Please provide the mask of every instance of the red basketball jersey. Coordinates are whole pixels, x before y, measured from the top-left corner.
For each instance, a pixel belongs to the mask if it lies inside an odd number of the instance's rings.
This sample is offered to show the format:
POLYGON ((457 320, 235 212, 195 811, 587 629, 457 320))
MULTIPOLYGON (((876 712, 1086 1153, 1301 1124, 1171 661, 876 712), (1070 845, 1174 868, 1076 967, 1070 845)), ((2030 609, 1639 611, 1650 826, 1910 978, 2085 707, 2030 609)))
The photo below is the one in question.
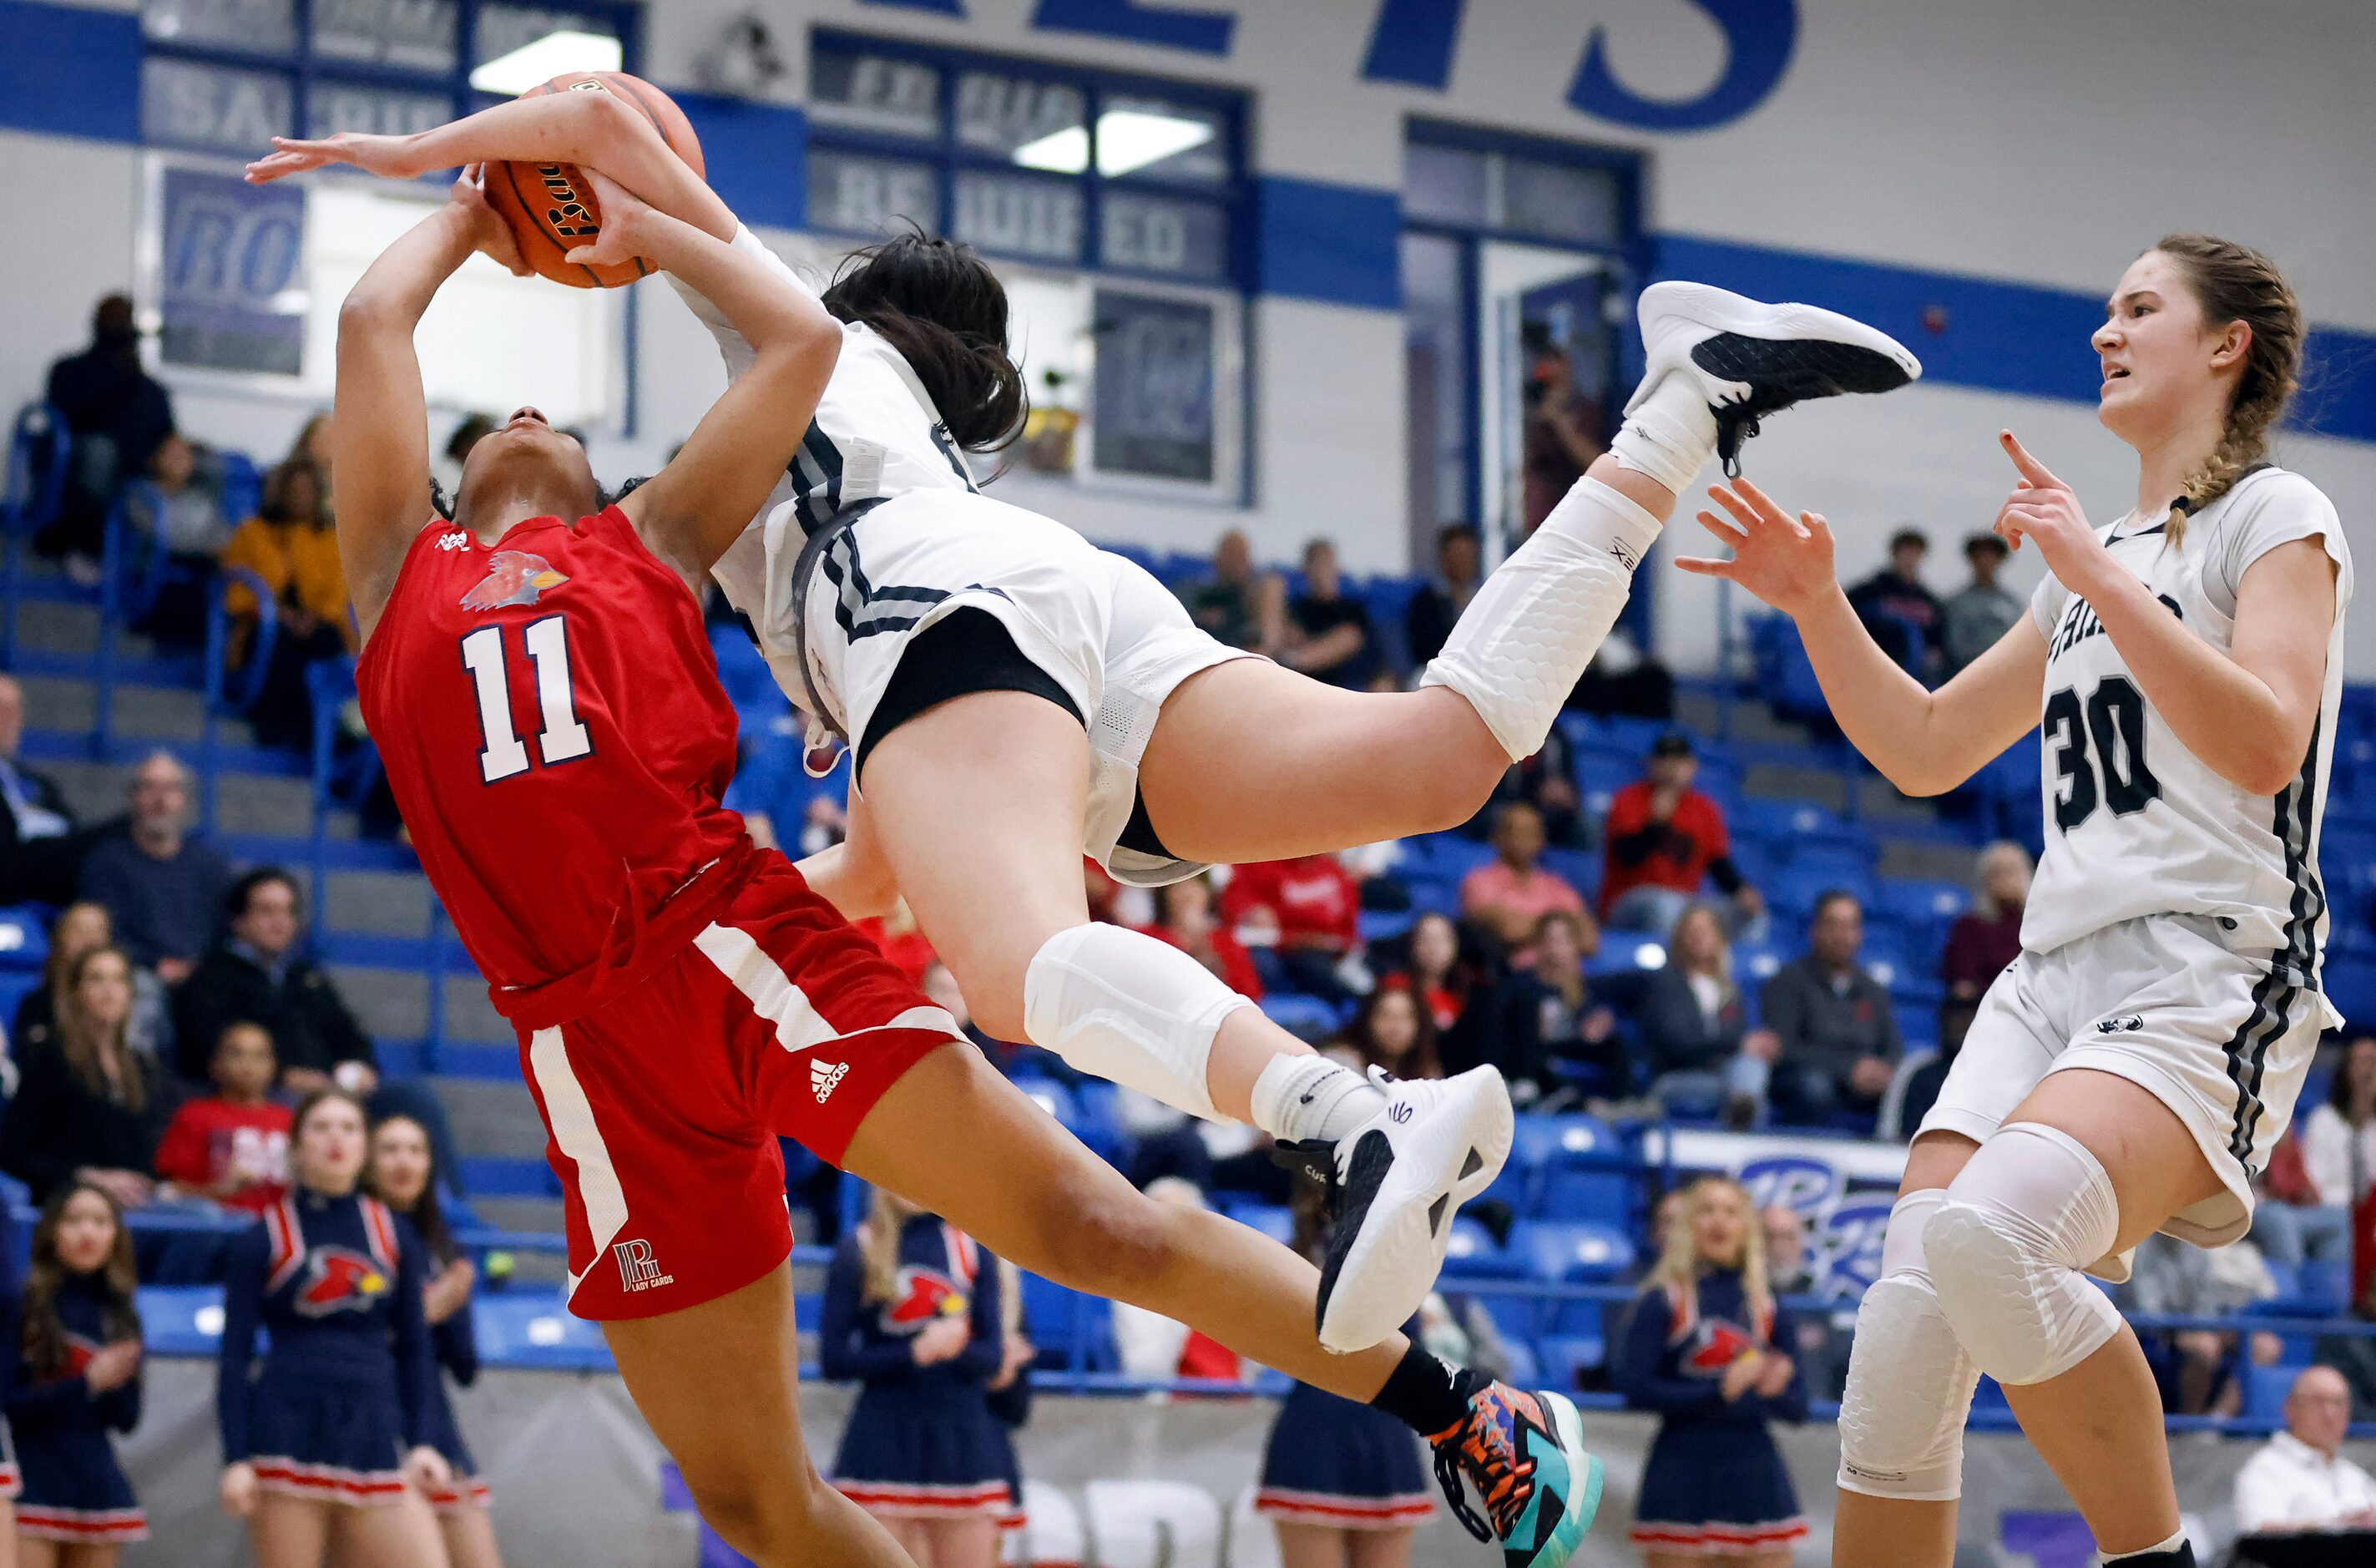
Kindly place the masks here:
POLYGON ((649 553, 624 515, 613 506, 572 525, 552 516, 518 523, 490 547, 468 531, 437 522, 417 535, 357 668, 362 709, 421 862, 465 946, 491 983, 497 1009, 528 1029, 566 1022, 683 948, 746 879, 758 860, 740 817, 720 803, 736 765, 736 716, 718 679, 697 602, 682 579, 649 553))

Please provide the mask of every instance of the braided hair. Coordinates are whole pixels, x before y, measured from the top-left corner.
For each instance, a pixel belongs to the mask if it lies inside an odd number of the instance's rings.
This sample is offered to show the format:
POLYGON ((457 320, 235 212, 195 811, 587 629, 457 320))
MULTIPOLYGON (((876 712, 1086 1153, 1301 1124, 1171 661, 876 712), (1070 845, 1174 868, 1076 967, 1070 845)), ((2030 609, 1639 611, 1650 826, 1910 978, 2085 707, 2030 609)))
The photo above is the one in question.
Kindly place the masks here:
POLYGON ((2199 233, 2173 233, 2163 238, 2155 248, 2176 261, 2206 321, 2216 327, 2241 321, 2251 331, 2243 368, 2231 395, 2222 438, 2211 455, 2187 480, 2168 523, 2169 543, 2180 542, 2186 513, 2198 513, 2230 490, 2247 472, 2266 460, 2270 434, 2298 386, 2305 328, 2299 300, 2273 260, 2264 254, 2235 243, 2199 233))

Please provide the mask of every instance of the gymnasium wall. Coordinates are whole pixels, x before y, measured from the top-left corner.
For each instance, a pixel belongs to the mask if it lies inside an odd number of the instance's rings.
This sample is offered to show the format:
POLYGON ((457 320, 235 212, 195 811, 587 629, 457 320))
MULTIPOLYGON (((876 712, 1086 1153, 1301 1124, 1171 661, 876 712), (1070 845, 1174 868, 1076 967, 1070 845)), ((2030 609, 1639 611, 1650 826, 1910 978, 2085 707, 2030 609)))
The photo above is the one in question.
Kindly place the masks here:
MULTIPOLYGON (((1988 521, 2009 482, 1993 432, 2009 422, 2106 517, 2129 504, 2133 464, 2092 419, 2093 361, 2084 339, 2121 266, 2166 229, 2209 228, 2266 246, 2287 266, 2318 326, 2323 386, 2280 452, 2351 509, 2376 480, 2376 211, 2358 63, 2376 55, 2376 11, 2354 0, 2242 7, 2218 0, 1905 5, 1899 0, 669 0, 646 13, 647 73, 682 88, 731 17, 757 12, 787 61, 778 107, 713 147, 713 174, 788 250, 798 249, 800 101, 811 23, 1230 86, 1248 95, 1258 290, 1248 304, 1252 436, 1244 508, 1099 495, 1013 475, 1001 491, 1104 537, 1195 550, 1236 522, 1273 558, 1325 531, 1360 569, 1405 567, 1403 318, 1392 305, 1403 125, 1412 117, 1634 150, 1644 155, 1644 267, 1868 311, 1909 339, 1931 374, 1909 392, 1788 413, 1752 450, 1755 474, 1789 501, 1826 511, 1843 540, 1843 572, 1868 570, 1890 529, 1911 520, 1933 530, 1936 587, 1962 579, 1953 541, 1988 521)), ((77 339, 92 296, 134 276, 141 158, 108 127, 137 117, 57 110, 53 101, 86 63, 43 56, 42 40, 128 38, 131 6, 0 0, 0 29, 31 44, 0 50, 0 189, 19 219, 6 244, 10 309, 0 315, 0 401, 13 408, 53 354, 77 339)), ((644 290, 637 327, 638 436, 597 443, 605 471, 641 471, 680 436, 719 380, 707 341, 664 289, 644 290)), ((1654 567, 1662 651, 1685 669, 1714 657, 1713 588, 1654 567)), ((201 435, 276 449, 303 409, 185 395, 184 420, 201 435)), ((2376 617, 2358 617, 2349 671, 2376 678, 2376 617)))

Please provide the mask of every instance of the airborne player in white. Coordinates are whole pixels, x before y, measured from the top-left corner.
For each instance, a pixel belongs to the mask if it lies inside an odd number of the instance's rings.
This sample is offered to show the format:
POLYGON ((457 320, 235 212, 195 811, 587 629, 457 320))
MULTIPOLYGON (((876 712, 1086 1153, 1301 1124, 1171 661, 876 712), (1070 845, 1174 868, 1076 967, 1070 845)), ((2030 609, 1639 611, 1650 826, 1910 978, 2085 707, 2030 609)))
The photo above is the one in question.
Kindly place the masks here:
POLYGON ((1938 692, 1926 692, 1878 649, 1839 592, 1824 519, 1788 513, 1746 482, 1712 492, 1731 520, 1700 515, 1735 556, 1678 564, 1734 581, 1794 618, 1838 723, 1871 763, 1908 794, 1954 789, 2043 719, 2045 851, 2025 914, 2022 956, 1995 981, 1912 1148, 1877 1281, 1863 1300, 1842 1415, 1835 1566, 1944 1568, 1954 1555, 1963 1424, 1979 1371, 1999 1379, 2031 1441, 2075 1499, 2107 1560, 2133 1568, 2189 1566, 2155 1382, 2136 1338, 2085 1273, 2125 1278, 2129 1251, 2156 1229, 2214 1247, 2243 1236, 2253 1210, 2251 1182, 2285 1129, 2323 1029, 2340 1023, 2319 988, 2326 906, 2316 862, 2353 569, 2334 507, 2311 481, 2266 462, 2267 437, 2294 386, 2304 327, 2292 291, 2265 255, 2205 235, 2171 235, 2130 266, 2092 342, 2103 363, 2098 418, 2140 456, 2136 506, 2108 528, 2091 528, 2074 494, 2006 432, 2001 438, 2020 476, 1995 525, 2014 547, 2034 541, 2050 571, 2024 621, 1938 692))

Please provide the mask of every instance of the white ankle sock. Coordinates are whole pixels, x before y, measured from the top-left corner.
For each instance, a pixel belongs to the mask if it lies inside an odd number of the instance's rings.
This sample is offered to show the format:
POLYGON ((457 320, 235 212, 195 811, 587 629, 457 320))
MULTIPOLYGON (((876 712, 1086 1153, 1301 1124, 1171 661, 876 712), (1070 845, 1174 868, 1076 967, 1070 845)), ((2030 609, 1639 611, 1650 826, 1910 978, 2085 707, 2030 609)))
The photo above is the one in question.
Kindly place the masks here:
POLYGON ((1558 713, 1628 600, 1634 570, 1655 543, 1663 526, 1657 517, 1613 487, 1587 476, 1576 483, 1526 543, 1488 577, 1454 627, 1442 653, 1426 667, 1421 684, 1448 686, 1468 700, 1513 761, 1522 761, 1540 749, 1558 713))
POLYGON ((1281 1142, 1339 1141, 1376 1114, 1385 1104, 1385 1095, 1360 1075, 1330 1059, 1315 1054, 1289 1054, 1274 1058, 1260 1074, 1250 1096, 1253 1124, 1281 1142))
POLYGON ((2105 1568, 2114 1568, 2118 1564, 2161 1554, 2174 1553, 2188 1544, 2189 1538, 2182 1526, 2180 1530, 2165 1540, 2151 1547, 2115 1557, 2108 1556, 2104 1558, 2105 1568))
POLYGON ((1693 377, 1670 369, 1645 398, 1637 399, 1610 449, 1621 466, 1642 473, 1681 497, 1715 453, 1717 422, 1705 401, 1705 388, 1693 377))

